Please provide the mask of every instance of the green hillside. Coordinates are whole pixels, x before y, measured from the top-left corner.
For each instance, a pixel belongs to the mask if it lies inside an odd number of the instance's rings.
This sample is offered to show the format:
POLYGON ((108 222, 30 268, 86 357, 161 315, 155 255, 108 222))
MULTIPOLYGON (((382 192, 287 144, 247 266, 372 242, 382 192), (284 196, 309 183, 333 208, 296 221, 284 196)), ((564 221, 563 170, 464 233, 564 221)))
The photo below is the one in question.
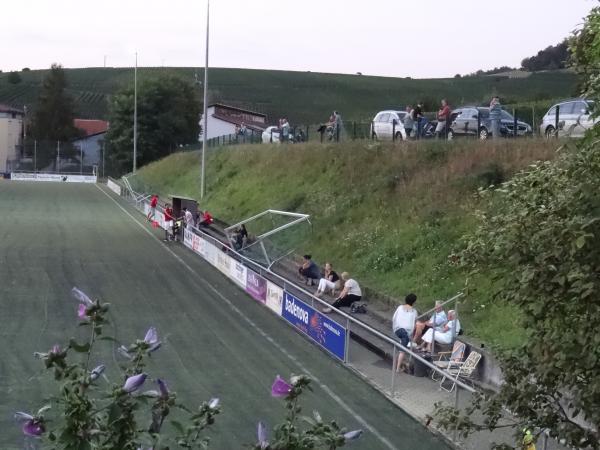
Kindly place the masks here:
MULTIPOLYGON (((303 243, 293 242, 297 253, 312 253, 319 264, 330 260, 338 270, 348 270, 363 284, 399 299, 412 290, 419 296, 419 311, 430 307, 435 299, 448 297, 465 288, 466 272, 452 264, 450 255, 462 248, 461 237, 473 227, 475 209, 481 205, 475 193, 479 187, 497 183, 536 160, 554 158, 556 143, 542 140, 506 141, 497 143, 465 141, 451 144, 436 142, 403 144, 398 146, 359 142, 341 145, 245 146, 222 149, 210 153, 207 160, 207 199, 201 204, 216 216, 232 223, 269 208, 309 213, 313 224, 312 232, 302 234, 303 243)), ((468 298, 461 311, 468 334, 499 345, 512 346, 522 339, 519 316, 510 305, 497 304, 491 299, 490 280, 484 276, 469 280, 468 298)), ((199 154, 190 152, 177 154, 144 167, 133 179, 139 189, 160 192, 163 196, 174 193, 199 198, 199 154)), ((259 231, 250 227, 250 233, 259 231)))
MULTIPOLYGON (((494 91, 501 95, 506 103, 519 104, 542 101, 544 108, 550 100, 571 96, 576 92, 577 76, 570 71, 544 72, 537 73, 525 78, 510 78, 498 76, 484 76, 442 79, 417 79, 263 70, 214 68, 209 70, 210 101, 231 104, 266 113, 272 121, 281 116, 287 116, 293 124, 312 124, 321 122, 328 118, 333 109, 338 109, 346 120, 370 120, 378 110, 393 107, 398 107, 421 100, 431 109, 438 105, 440 98, 448 98, 452 105, 486 102, 494 91)), ((107 118, 107 101, 111 94, 123 86, 133 82, 133 70, 129 68, 87 68, 83 69, 66 69, 70 93, 75 100, 77 115, 83 118, 107 118)), ((19 107, 26 105, 31 109, 35 103, 46 70, 19 71, 22 81, 17 84, 9 84, 8 73, 0 73, 0 102, 19 107)), ((203 80, 203 69, 191 68, 139 68, 138 75, 140 79, 162 73, 177 74, 191 81, 203 80)), ((201 102, 201 86, 198 84, 198 101, 201 102)))

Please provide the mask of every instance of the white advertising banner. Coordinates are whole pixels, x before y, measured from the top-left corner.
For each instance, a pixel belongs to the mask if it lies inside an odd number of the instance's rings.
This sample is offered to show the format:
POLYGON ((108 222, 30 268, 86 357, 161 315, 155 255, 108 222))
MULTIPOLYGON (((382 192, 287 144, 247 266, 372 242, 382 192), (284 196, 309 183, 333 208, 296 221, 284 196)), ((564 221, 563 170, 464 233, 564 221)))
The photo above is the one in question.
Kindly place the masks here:
POLYGON ((282 315, 283 293, 283 289, 269 281, 267 281, 266 306, 280 316, 282 315))
POLYGON ((109 179, 107 182, 107 187, 118 195, 120 196, 121 194, 121 186, 120 186, 109 179))
POLYGON ((233 262, 232 258, 227 255, 224 253, 219 251, 217 254, 217 262, 216 267, 224 274, 229 277, 230 277, 231 273, 231 267, 233 262))
POLYGON ((230 278, 234 281, 240 286, 244 289, 246 289, 247 273, 247 267, 236 261, 234 259, 231 267, 230 278))
POLYGON ((219 251, 214 245, 206 241, 204 241, 203 246, 203 251, 204 251, 203 255, 208 262, 212 265, 216 267, 217 265, 217 255, 219 251))
POLYGON ((11 180, 18 181, 36 181, 55 182, 78 183, 97 183, 97 176, 93 175, 82 175, 60 174, 29 173, 11 173, 11 180))

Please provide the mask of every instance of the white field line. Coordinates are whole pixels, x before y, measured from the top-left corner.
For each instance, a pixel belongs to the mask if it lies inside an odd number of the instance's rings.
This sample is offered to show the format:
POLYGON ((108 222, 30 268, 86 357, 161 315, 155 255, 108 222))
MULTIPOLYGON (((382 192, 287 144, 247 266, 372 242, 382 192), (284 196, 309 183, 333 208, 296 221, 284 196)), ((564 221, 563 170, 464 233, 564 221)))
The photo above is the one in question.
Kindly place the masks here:
POLYGON ((270 336, 259 327, 250 319, 227 298, 197 272, 195 271, 163 242, 152 233, 148 228, 125 209, 113 198, 96 184, 96 187, 139 226, 145 232, 155 241, 158 243, 180 263, 192 274, 196 276, 205 284, 231 308, 237 314, 263 337, 297 366, 300 370, 311 378, 316 383, 343 409, 354 417, 367 430, 371 433, 382 443, 391 450, 398 450, 395 446, 376 429, 357 413, 325 384, 324 384, 306 368, 302 364, 298 359, 281 346, 270 336))

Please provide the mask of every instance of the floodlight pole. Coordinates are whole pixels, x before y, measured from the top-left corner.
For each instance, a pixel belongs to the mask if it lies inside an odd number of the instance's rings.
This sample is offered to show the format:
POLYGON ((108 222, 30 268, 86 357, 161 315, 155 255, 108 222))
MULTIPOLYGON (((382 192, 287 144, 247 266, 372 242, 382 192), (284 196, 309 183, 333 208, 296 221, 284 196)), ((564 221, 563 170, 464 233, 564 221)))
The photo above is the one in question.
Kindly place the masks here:
POLYGON ((137 168, 137 51, 135 54, 134 85, 134 116, 133 137, 133 173, 135 173, 137 168))
POLYGON ((204 75, 203 112, 203 141, 201 157, 201 179, 200 198, 204 198, 205 184, 205 153, 207 145, 207 112, 208 90, 208 76, 209 54, 209 20, 210 0, 207 0, 207 11, 206 34, 205 66, 204 75))

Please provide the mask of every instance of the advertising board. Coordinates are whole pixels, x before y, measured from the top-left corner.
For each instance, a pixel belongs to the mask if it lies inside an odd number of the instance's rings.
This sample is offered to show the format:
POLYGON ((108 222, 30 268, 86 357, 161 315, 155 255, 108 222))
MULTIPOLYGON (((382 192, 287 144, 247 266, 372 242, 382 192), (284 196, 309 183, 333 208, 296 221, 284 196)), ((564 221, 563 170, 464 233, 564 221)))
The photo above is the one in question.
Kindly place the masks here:
POLYGON ((245 289, 247 293, 251 295, 254 299, 264 304, 266 303, 267 287, 267 280, 253 271, 248 269, 246 270, 247 274, 246 285, 245 289))
POLYGON ((345 359, 346 339, 346 329, 334 321, 330 319, 288 292, 284 290, 282 317, 294 326, 332 354, 343 361, 345 359))

